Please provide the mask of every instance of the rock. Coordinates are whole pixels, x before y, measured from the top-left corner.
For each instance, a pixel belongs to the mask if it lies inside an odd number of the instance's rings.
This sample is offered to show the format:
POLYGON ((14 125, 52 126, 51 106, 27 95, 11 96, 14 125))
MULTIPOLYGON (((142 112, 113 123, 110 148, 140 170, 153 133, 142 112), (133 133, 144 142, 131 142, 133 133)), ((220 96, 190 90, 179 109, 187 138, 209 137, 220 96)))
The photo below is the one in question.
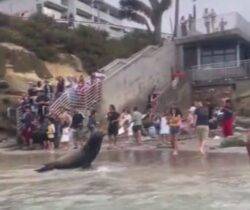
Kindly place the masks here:
POLYGON ((235 127, 235 131, 241 132, 245 132, 249 130, 248 129, 241 127, 237 126, 239 127, 235 127))

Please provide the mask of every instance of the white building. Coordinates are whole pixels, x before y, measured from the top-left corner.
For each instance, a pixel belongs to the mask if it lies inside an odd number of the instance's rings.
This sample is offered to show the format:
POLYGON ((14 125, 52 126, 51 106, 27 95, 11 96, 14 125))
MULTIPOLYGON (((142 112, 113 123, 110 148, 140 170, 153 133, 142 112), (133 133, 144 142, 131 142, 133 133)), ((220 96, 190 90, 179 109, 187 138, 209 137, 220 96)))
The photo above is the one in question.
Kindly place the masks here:
POLYGON ((120 38, 125 35, 126 31, 122 26, 122 21, 119 17, 119 10, 113 6, 109 4, 103 0, 4 0, 0 2, 0 12, 10 15, 20 16, 24 17, 28 17, 33 14, 39 12, 54 18, 58 21, 67 21, 67 18, 71 16, 74 21, 74 25, 77 26, 80 24, 93 27, 98 29, 107 31, 111 37, 116 38, 120 38))

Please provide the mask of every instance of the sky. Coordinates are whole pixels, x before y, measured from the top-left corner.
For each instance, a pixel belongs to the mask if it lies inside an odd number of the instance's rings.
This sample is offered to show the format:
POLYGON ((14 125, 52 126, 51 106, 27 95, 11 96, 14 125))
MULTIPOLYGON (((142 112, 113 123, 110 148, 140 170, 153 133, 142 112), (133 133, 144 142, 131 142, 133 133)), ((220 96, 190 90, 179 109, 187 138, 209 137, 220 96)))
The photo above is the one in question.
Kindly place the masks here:
MULTIPOLYGON (((197 18, 201 18, 204 8, 214 9, 217 14, 223 14, 233 12, 238 12, 249 21, 250 21, 250 0, 196 0, 197 10, 197 18)), ((170 22, 174 23, 174 0, 173 1, 171 8, 164 13, 163 20, 163 32, 170 33, 171 33, 172 28, 170 22)), ((180 16, 184 15, 186 16, 190 13, 192 13, 193 1, 194 0, 179 0, 180 2, 180 16)), ((104 0, 106 1, 118 7, 119 7, 119 0, 104 0)), ((129 23, 128 21, 124 21, 126 25, 137 26, 133 23, 129 23)), ((148 3, 148 0, 140 0, 146 3, 148 3)))

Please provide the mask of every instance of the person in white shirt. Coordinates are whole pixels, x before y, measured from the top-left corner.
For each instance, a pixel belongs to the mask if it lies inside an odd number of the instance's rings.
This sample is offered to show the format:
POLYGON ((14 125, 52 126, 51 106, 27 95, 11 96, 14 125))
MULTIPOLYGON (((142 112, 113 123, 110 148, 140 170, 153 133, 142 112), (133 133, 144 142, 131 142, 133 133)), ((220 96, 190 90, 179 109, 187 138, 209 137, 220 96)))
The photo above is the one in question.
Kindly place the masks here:
POLYGON ((164 112, 161 117, 160 124, 160 134, 162 143, 167 143, 168 139, 168 135, 170 134, 170 129, 168 123, 168 116, 167 112, 164 112))
POLYGON ((127 139, 129 136, 129 129, 131 122, 132 118, 130 113, 128 109, 124 109, 121 115, 121 126, 122 126, 124 130, 124 134, 127 139))
POLYGON ((217 14, 215 12, 213 8, 210 13, 211 22, 211 26, 212 32, 215 32, 215 26, 217 14))
POLYGON ((205 8, 203 16, 205 26, 206 30, 206 33, 209 34, 210 32, 210 16, 208 8, 205 8))

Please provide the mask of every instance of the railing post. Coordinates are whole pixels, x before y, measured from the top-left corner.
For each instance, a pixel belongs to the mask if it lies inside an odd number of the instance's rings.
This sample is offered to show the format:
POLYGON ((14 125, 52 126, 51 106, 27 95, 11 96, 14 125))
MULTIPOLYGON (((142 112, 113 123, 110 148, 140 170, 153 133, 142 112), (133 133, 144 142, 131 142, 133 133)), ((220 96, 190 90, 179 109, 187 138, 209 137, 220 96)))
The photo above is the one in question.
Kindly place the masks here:
POLYGON ((237 67, 240 67, 240 43, 238 42, 236 47, 237 59, 237 67))

